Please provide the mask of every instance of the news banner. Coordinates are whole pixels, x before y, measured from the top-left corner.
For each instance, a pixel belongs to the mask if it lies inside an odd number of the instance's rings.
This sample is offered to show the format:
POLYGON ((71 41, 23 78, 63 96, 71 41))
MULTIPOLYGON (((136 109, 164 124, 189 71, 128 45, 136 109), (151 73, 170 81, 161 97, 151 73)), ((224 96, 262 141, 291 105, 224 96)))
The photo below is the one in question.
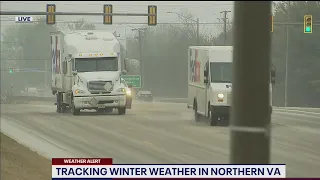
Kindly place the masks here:
POLYGON ((74 180, 78 179, 85 180, 102 180, 119 178, 123 179, 136 178, 214 178, 286 178, 286 166, 282 164, 254 165, 211 164, 113 164, 113 160, 110 158, 52 158, 52 180, 65 180, 70 179, 74 180))

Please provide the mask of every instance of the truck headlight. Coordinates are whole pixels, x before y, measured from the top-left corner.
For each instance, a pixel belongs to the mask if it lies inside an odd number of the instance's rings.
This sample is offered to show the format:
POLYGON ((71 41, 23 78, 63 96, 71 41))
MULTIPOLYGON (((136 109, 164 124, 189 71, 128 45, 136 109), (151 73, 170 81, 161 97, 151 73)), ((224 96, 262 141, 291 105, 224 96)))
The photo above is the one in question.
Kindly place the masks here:
POLYGON ((78 89, 76 91, 75 89, 75 94, 85 94, 85 91, 78 89))
POLYGON ((224 97, 224 94, 220 93, 216 95, 218 96, 217 97, 221 99, 225 98, 224 97))
POLYGON ((119 92, 126 92, 126 89, 124 88, 120 88, 116 91, 119 92))
POLYGON ((126 92, 127 95, 130 96, 131 96, 131 90, 128 89, 126 92))

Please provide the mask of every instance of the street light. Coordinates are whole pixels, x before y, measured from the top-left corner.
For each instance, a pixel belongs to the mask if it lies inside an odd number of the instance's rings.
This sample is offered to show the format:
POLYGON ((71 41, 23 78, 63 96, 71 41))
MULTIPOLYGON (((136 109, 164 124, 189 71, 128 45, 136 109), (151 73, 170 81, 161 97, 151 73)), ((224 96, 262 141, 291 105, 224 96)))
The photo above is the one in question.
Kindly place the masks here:
POLYGON ((197 27, 197 45, 200 45, 199 38, 199 18, 197 18, 197 20, 192 19, 181 14, 176 12, 172 12, 170 11, 166 13, 171 14, 175 14, 179 16, 192 21, 196 23, 197 27))

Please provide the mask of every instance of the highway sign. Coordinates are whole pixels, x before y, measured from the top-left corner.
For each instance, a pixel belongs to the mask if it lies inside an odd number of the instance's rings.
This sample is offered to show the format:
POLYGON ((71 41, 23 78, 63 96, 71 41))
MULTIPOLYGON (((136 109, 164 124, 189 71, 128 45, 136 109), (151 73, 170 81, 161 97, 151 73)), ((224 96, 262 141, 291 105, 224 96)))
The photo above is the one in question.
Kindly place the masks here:
POLYGON ((139 75, 124 75, 122 76, 121 76, 126 82, 128 85, 131 85, 135 88, 141 88, 141 76, 139 75))

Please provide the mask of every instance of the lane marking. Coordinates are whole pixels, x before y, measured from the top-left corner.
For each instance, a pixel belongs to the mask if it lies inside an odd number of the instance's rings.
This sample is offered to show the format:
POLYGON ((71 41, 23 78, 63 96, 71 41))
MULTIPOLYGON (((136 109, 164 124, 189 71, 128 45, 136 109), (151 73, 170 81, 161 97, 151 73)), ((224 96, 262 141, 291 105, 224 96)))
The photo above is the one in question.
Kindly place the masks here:
POLYGON ((158 148, 152 143, 147 141, 144 141, 142 142, 154 148, 158 148))
POLYGON ((184 154, 179 154, 182 156, 187 158, 196 160, 197 158, 184 154))

